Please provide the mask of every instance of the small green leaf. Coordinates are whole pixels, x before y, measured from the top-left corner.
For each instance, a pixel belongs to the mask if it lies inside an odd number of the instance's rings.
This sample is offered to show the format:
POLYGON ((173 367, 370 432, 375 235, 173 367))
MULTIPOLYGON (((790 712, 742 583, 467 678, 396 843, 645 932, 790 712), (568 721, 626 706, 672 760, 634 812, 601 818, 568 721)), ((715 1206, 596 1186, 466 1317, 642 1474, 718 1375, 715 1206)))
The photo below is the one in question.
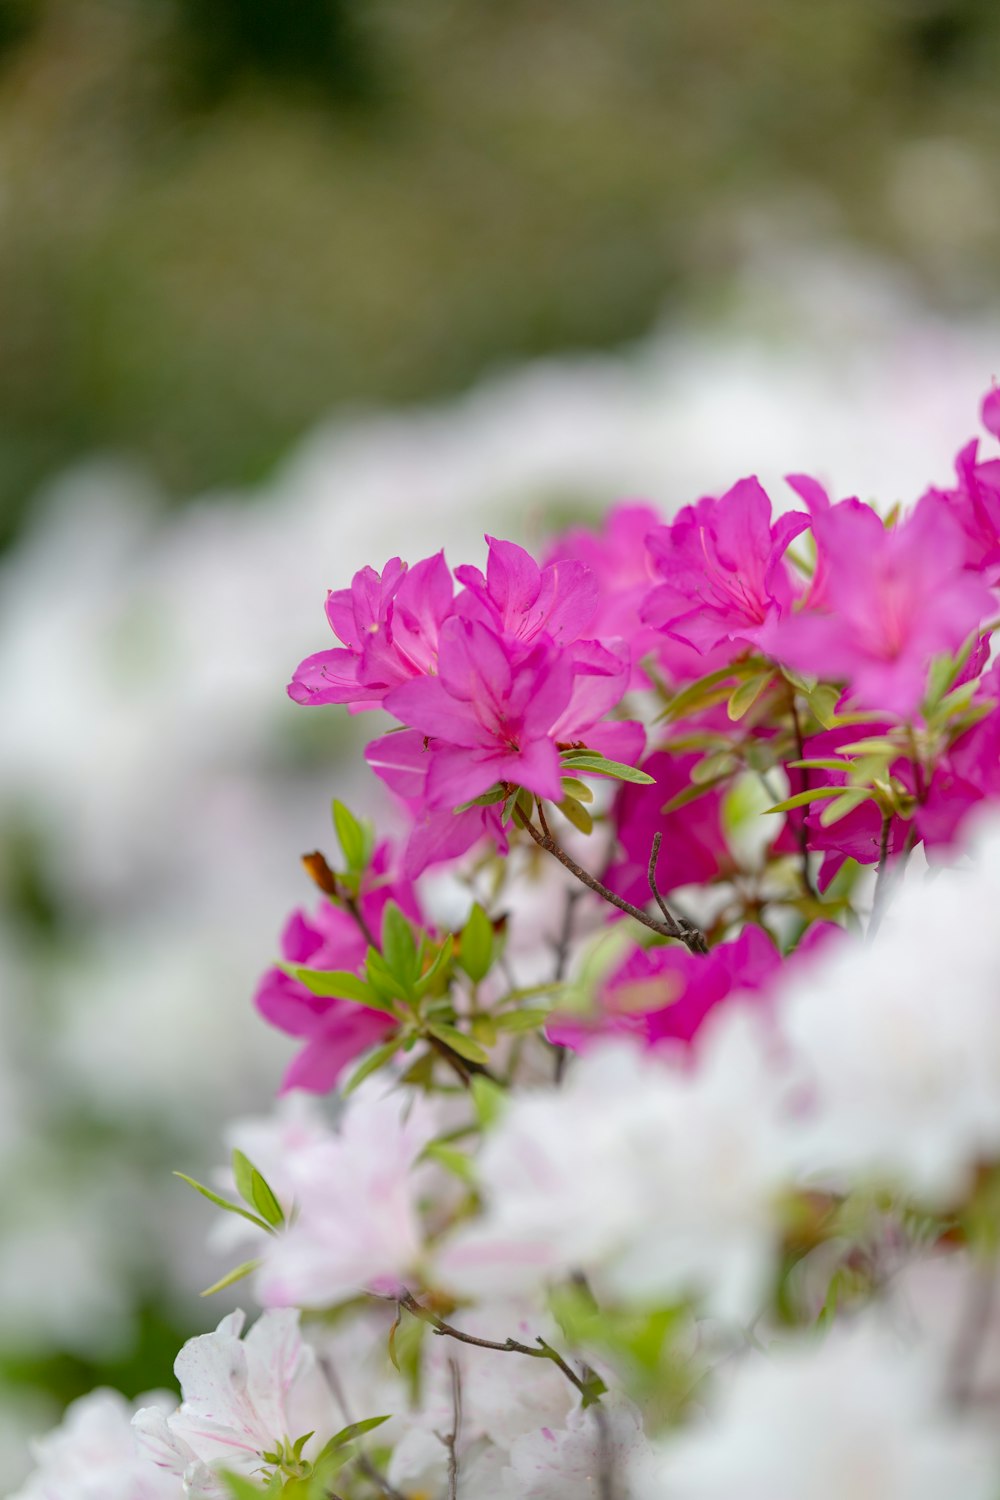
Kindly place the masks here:
POLYGON ((200 1297, 207 1297, 227 1288, 254 1272, 263 1263, 258 1259, 253 1259, 239 1265, 200 1293, 200 1297))
POLYGON ((594 800, 594 792, 586 783, 575 777, 567 776, 562 778, 562 786, 564 793, 575 798, 579 802, 590 805, 594 800))
POLYGON ((399 1037, 395 1037, 388 1042, 369 1052, 351 1075, 341 1090, 345 1096, 352 1092, 368 1077, 392 1059, 401 1044, 399 1037))
POLYGON ((471 1082, 470 1089, 475 1110, 480 1127, 486 1131, 500 1116, 506 1107, 507 1096, 504 1090, 494 1081, 484 1075, 473 1075, 471 1082))
POLYGON ((275 1476, 263 1489, 250 1479, 230 1471, 222 1471, 221 1477, 226 1485, 232 1500, 261 1500, 262 1496, 279 1494, 281 1490, 280 1476, 275 1476), (278 1482, 276 1487, 275 1478, 278 1482))
POLYGON ((332 811, 335 830, 348 870, 354 874, 360 874, 365 870, 371 855, 373 839, 370 827, 366 828, 350 811, 343 803, 335 799, 332 805, 332 811))
POLYGON ((821 826, 829 827, 847 816, 867 800, 874 797, 873 791, 867 787, 852 787, 845 790, 841 788, 841 795, 828 803, 821 813, 819 819, 821 826))
POLYGON ((579 770, 592 774, 604 775, 617 780, 643 785, 653 784, 655 779, 637 768, 605 757, 596 752, 574 750, 564 753, 563 765, 574 770, 579 770))
POLYGON ((326 1443, 314 1461, 314 1465, 317 1469, 340 1449, 367 1433, 374 1430, 390 1419, 388 1415, 365 1419, 354 1423, 342 1429, 326 1443))
POLYGON ((393 901, 388 901, 383 912, 382 931, 382 956, 388 970, 405 989, 409 990, 419 977, 418 946, 411 923, 393 901))
POLYGON ((814 716, 824 729, 829 729, 833 727, 837 719, 836 706, 841 696, 841 690, 829 684, 820 683, 803 694, 814 716))
POLYGON ((441 1023, 436 1023, 428 1028, 429 1033, 447 1045, 462 1058, 476 1063, 485 1064, 488 1060, 488 1055, 482 1047, 468 1035, 452 1025, 441 1023))
POLYGON ((372 987, 355 974, 347 971, 323 970, 295 967, 292 971, 295 977, 317 996, 349 1000, 376 1009, 387 1010, 391 1009, 372 987))
POLYGON ((745 716, 774 679, 773 671, 768 670, 745 680, 734 689, 727 702, 727 715, 731 721, 738 721, 745 716))
POLYGON ((687 685, 673 696, 660 717, 671 721, 704 710, 728 699, 731 693, 731 680, 755 676, 765 664, 759 657, 732 664, 704 676, 687 685))
POLYGON ((484 1014, 471 1016, 469 1024, 473 1038, 488 1049, 496 1045, 497 1039, 497 1024, 492 1016, 484 1014))
POLYGON ((459 938, 459 950, 458 963, 474 984, 480 983, 492 967, 494 952, 494 932, 492 923, 482 906, 478 902, 473 905, 459 938))
POLYGON ((475 1187, 477 1179, 473 1163, 468 1155, 442 1142, 430 1142, 421 1153, 423 1158, 435 1161, 468 1186, 475 1187))
POLYGON ((660 810, 662 815, 666 816, 680 809, 708 793, 721 783, 730 777, 728 771, 725 776, 720 776, 710 781, 700 784, 692 781, 689 785, 666 802, 660 810))
POLYGON ((904 753, 900 745, 889 736, 871 736, 840 746, 839 754, 846 756, 858 755, 863 756, 876 755, 893 759, 904 753))
MULTIPOLYGON (((406 1003, 411 999, 412 987, 403 985, 390 970, 383 956, 377 949, 369 948, 366 957, 366 970, 368 981, 376 993, 385 1000, 396 1000, 406 1003)), ((391 1010, 392 1006, 384 1004, 381 1008, 391 1010)))
POLYGON ((437 948, 431 963, 421 975, 415 986, 415 992, 418 997, 423 997, 431 988, 441 973, 451 961, 454 948, 454 937, 449 933, 437 948))
POLYGON ((834 757, 818 757, 790 761, 786 764, 792 768, 825 770, 846 775, 850 774, 854 768, 852 761, 834 757))
POLYGON ((800 807, 809 805, 813 802, 840 797, 845 791, 844 786, 825 786, 805 790, 787 798, 764 811, 769 814, 785 812, 800 807))
POLYGON ((567 796, 558 804, 559 810, 568 821, 583 834, 590 834, 593 830, 593 820, 588 810, 575 797, 567 796))
POLYGON ((243 1207, 224 1198, 220 1195, 191 1177, 181 1172, 175 1171, 173 1175, 186 1183, 215 1205, 229 1212, 237 1214, 262 1229, 269 1233, 273 1232, 271 1226, 263 1219, 243 1207))
POLYGON ((489 806, 504 801, 507 794, 505 784, 498 783, 486 792, 462 804, 455 808, 455 814, 460 813, 475 807, 489 806))
POLYGON ((276 1196, 267 1181, 257 1169, 253 1168, 251 1183, 252 1201, 260 1215, 271 1225, 276 1228, 284 1224, 285 1220, 284 1213, 276 1196))
POLYGON ((541 1009, 523 1009, 502 1013, 492 1018, 497 1030, 504 1032, 517 1032, 533 1030, 543 1025, 548 1018, 549 1011, 541 1009))
POLYGON ((729 749, 711 753, 691 767, 690 778, 693 784, 700 786, 717 783, 721 779, 726 779, 738 769, 738 762, 729 749))

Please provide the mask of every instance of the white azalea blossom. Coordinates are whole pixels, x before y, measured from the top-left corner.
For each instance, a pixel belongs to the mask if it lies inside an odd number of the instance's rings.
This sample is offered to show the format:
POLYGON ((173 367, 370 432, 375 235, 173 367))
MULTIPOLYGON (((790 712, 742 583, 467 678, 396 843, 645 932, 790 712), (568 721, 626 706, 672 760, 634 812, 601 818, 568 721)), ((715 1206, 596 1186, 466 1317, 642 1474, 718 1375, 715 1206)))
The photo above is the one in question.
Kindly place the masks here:
MULTIPOLYGON (((137 1441, 132 1426, 132 1406, 116 1391, 99 1388, 71 1404, 59 1427, 31 1445, 37 1467, 25 1483, 9 1500, 182 1500, 183 1491, 179 1477, 163 1471, 137 1441)), ((164 1419, 164 1406, 146 1407, 164 1419)))
POLYGON ((826 1339, 804 1335, 765 1356, 754 1353, 739 1368, 711 1417, 664 1443, 641 1491, 641 1500, 757 1500, 791 1497, 821 1500, 938 1500, 949 1495, 967 1500, 995 1500, 999 1473, 995 1442, 945 1405, 940 1366, 929 1350, 892 1344, 880 1328, 864 1325, 836 1330, 826 1339))
POLYGON ((565 1086, 518 1095, 482 1154, 481 1174, 488 1205, 485 1217, 457 1235, 442 1253, 438 1267, 445 1283, 460 1291, 493 1294, 533 1290, 578 1268, 618 1298, 657 1301, 701 1293, 724 1314, 751 1317, 767 1276, 775 1233, 773 1201, 786 1177, 787 1150, 775 1105, 777 1089, 763 1033, 750 1013, 736 1006, 707 1026, 695 1066, 651 1056, 628 1043, 605 1043, 574 1064, 565 1086))
POLYGON ((310 1433, 315 1434, 304 1450, 308 1458, 339 1426, 331 1394, 313 1351, 302 1339, 296 1310, 266 1311, 241 1339, 246 1317, 240 1310, 223 1319, 215 1332, 188 1340, 176 1360, 175 1371, 183 1397, 178 1411, 166 1416, 160 1408, 143 1408, 136 1413, 133 1423, 141 1450, 156 1464, 184 1480, 185 1492, 199 1500, 211 1500, 226 1493, 217 1471, 228 1470, 249 1476, 258 1473, 264 1465, 263 1455, 310 1433))
POLYGON ((974 852, 973 868, 944 871, 931 880, 911 880, 897 896, 874 943, 844 942, 793 980, 782 1000, 781 1022, 809 1104, 795 1132, 800 1167, 807 1176, 834 1184, 860 1180, 892 1184, 946 1206, 967 1190, 975 1164, 1000 1152, 1000 946, 995 928, 1000 901, 1000 830, 994 822, 974 852))
POLYGON ((423 1173, 414 1170, 416 1160, 435 1131, 432 1108, 399 1092, 388 1092, 381 1079, 357 1091, 348 1102, 337 1129, 305 1140, 285 1157, 283 1177, 297 1206, 293 1223, 262 1246, 263 1262, 256 1283, 263 1304, 323 1307, 354 1296, 363 1290, 390 1291, 418 1264, 424 1246, 417 1204, 423 1173))

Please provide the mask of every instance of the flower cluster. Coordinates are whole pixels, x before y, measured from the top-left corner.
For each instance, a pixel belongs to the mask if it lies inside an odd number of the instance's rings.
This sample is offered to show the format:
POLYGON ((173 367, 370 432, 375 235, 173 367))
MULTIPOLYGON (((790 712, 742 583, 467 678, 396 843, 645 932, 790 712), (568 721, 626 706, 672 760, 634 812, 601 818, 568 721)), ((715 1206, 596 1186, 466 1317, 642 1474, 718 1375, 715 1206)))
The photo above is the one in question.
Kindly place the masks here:
MULTIPOLYGON (((1000 574, 1000 464, 971 445, 959 454, 955 489, 931 489, 888 519, 856 498, 833 502, 813 478, 790 477, 791 508, 779 514, 755 478, 663 518, 644 505, 618 507, 600 532, 568 530, 536 561, 516 544, 489 539, 485 571, 432 558, 365 569, 325 609, 339 644, 305 659, 288 689, 298 703, 383 709, 397 724, 368 746, 367 762, 398 802, 398 833, 388 842, 337 800, 332 809, 339 854, 303 857, 320 899, 291 916, 255 1001, 265 1020, 302 1040, 273 1115, 234 1126, 230 1162, 203 1192, 252 1252, 211 1290, 247 1279, 263 1312, 246 1334, 241 1312, 185 1345, 175 1365, 181 1395, 127 1408, 108 1392, 87 1398, 46 1441, 21 1500, 297 1497, 301 1500, 675 1500, 799 1494, 918 1500, 951 1492, 988 1500, 1000 1483, 996 1414, 1000 1345, 996 1219, 1000 1202, 1000 819, 1000 665, 990 665, 1000 574)), ((1000 436, 1000 396, 988 395, 983 424, 1000 436)))

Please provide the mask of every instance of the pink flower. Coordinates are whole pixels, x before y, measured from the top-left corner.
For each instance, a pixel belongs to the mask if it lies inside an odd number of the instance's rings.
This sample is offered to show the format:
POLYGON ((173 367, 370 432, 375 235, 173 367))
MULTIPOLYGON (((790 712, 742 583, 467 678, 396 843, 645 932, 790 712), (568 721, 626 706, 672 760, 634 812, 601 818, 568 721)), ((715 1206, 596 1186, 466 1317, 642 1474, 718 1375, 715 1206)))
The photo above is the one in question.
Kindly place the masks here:
MULTIPOLYGON (((915 820, 918 831, 928 846, 939 846, 951 844, 960 832, 970 812, 984 800, 1000 798, 1000 706, 959 738, 936 765, 925 804, 917 809, 915 820)), ((1000 663, 996 663, 983 677, 976 699, 1000 702, 1000 663)))
POLYGON ((665 892, 682 885, 707 883, 729 869, 732 863, 721 826, 721 793, 715 789, 666 816, 660 810, 672 797, 689 786, 691 769, 700 758, 697 754, 678 756, 666 750, 656 751, 641 764, 644 771, 655 778, 654 784, 624 784, 614 809, 621 855, 607 871, 607 882, 616 893, 640 905, 650 898, 647 874, 653 837, 658 831, 662 836, 657 878, 660 890, 665 892))
POLYGON ((456 578, 465 585, 465 593, 459 595, 455 608, 467 618, 477 620, 499 633, 528 645, 543 633, 561 645, 582 637, 592 620, 598 604, 598 586, 589 569, 573 560, 559 560, 540 567, 528 553, 516 544, 486 536, 489 550, 486 576, 470 564, 456 568, 456 578))
POLYGON ((781 956, 767 935, 759 927, 747 926, 734 941, 723 943, 712 949, 707 956, 695 955, 678 946, 660 946, 648 949, 637 948, 607 981, 599 998, 603 1013, 597 1023, 576 1017, 553 1017, 545 1028, 551 1042, 580 1051, 597 1038, 614 1032, 640 1035, 649 1046, 669 1042, 690 1045, 710 1012, 732 994, 760 993, 766 989, 782 964, 781 956))
MULTIPOLYGON (((940 504, 959 525, 964 538, 966 567, 983 573, 993 587, 1000 583, 1000 459, 978 460, 978 440, 973 439, 958 454, 955 462, 957 485, 953 490, 930 489, 924 499, 940 504)), ((993 389, 984 398, 981 411, 983 424, 993 436, 1000 437, 1000 391, 993 389)))
POLYGON ((794 587, 783 557, 791 540, 810 524, 808 516, 798 511, 781 516, 771 525, 771 502, 755 477, 741 480, 720 499, 705 499, 680 511, 671 525, 654 529, 647 542, 662 583, 651 591, 642 610, 643 620, 704 652, 724 643, 756 644, 765 625, 790 611, 794 587))
POLYGON ((484 838, 490 838, 502 854, 507 854, 508 844, 497 807, 472 807, 458 813, 449 807, 431 809, 427 802, 427 777, 432 758, 425 737, 414 730, 403 729, 386 734, 366 747, 365 756, 371 769, 404 804, 411 818, 411 828, 403 850, 401 868, 406 879, 413 879, 429 866, 458 858, 484 838))
POLYGON ((552 801, 561 799, 561 783, 553 727, 568 708, 575 685, 571 658, 543 634, 528 650, 475 620, 453 618, 441 631, 437 676, 416 679, 392 690, 384 706, 405 724, 433 741, 426 783, 427 802, 430 807, 451 807, 484 793, 498 781, 510 781, 552 801))
POLYGON ((847 684, 853 702, 906 719, 914 717, 924 696, 931 659, 939 653, 956 651, 992 606, 992 595, 980 578, 963 570, 963 543, 957 527, 938 504, 925 498, 907 520, 888 530, 874 510, 853 499, 812 515, 822 574, 822 589, 814 589, 806 609, 770 620, 758 638, 762 649, 779 662, 809 675, 847 684))
MULTIPOLYGON (((288 1034, 305 1039, 305 1045, 291 1063, 281 1084, 281 1094, 297 1088, 316 1093, 328 1093, 351 1060, 386 1037, 397 1024, 388 1013, 344 999, 316 996, 306 986, 278 967, 271 967, 260 981, 254 1002, 259 1013, 274 1026, 288 1034)), ((364 962, 367 944, 351 914, 329 902, 323 902, 312 917, 297 909, 288 920, 281 937, 281 956, 290 963, 313 969, 358 971, 364 962)), ((378 936, 383 909, 390 896, 414 921, 421 919, 410 886, 404 882, 383 882, 362 895, 362 912, 371 931, 378 936)), ((384 844, 373 861, 376 874, 384 873, 389 853, 384 844)))
POLYGON ((334 703, 361 706, 378 703, 393 686, 434 670, 440 626, 453 610, 453 583, 442 552, 407 568, 397 557, 388 562, 380 575, 368 566, 356 573, 350 589, 328 593, 326 608, 329 624, 344 646, 312 654, 299 665, 287 690, 297 703, 312 705, 334 703))

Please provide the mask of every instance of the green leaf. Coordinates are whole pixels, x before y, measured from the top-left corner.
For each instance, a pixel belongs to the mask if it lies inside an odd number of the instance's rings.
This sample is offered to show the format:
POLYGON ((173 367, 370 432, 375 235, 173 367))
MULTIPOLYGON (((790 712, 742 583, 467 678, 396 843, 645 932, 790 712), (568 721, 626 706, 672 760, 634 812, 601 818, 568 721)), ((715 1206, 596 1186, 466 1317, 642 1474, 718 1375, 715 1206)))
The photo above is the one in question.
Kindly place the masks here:
POLYGON ((259 1500, 263 1496, 280 1494, 282 1483, 279 1475, 274 1476, 264 1489, 250 1479, 230 1471, 222 1471, 221 1476, 233 1500, 259 1500))
POLYGON ((845 791, 844 786, 811 788, 797 793, 766 809, 766 813, 771 814, 780 813, 811 804, 812 802, 840 797, 845 791))
POLYGON ((725 779, 732 775, 738 767, 738 762, 729 749, 714 752, 704 757, 691 768, 690 775, 691 782, 699 786, 716 783, 721 779, 725 779))
POLYGON ((730 695, 727 705, 727 715, 731 721, 738 721, 743 718, 774 679, 773 670, 768 670, 747 679, 737 686, 730 695))
POLYGON ((673 696, 660 717, 671 721, 713 706, 729 697, 732 690, 730 684, 733 678, 739 679, 756 675, 765 664, 760 657, 732 664, 704 676, 687 685, 673 696))
POLYGON ((372 987, 353 972, 332 970, 317 970, 296 966, 292 971, 295 977, 317 996, 349 1000, 373 1008, 387 1011, 391 1009, 372 987))
POLYGON ((423 1158, 435 1161, 469 1187, 475 1187, 477 1183, 475 1169, 471 1158, 466 1154, 443 1142, 430 1142, 421 1154, 423 1158))
POLYGON ((393 901, 388 901, 383 912, 382 931, 382 957, 389 972, 407 990, 411 989, 419 976, 418 946, 411 923, 393 901))
MULTIPOLYGON (((382 955, 377 949, 369 948, 366 957, 366 971, 369 983, 384 1000, 396 1000, 406 1003, 411 999, 412 987, 402 985, 391 971, 382 955)), ((391 1010, 392 1006, 384 1005, 380 1008, 391 1010)))
POLYGON ((729 779, 729 771, 724 776, 720 776, 710 781, 700 784, 692 781, 691 784, 666 802, 660 810, 662 815, 667 816, 703 796, 724 781, 729 779))
POLYGON ((317 1469, 340 1449, 367 1433, 374 1430, 390 1419, 388 1414, 361 1420, 343 1428, 326 1443, 314 1461, 314 1465, 317 1469))
POLYGON ((874 797, 874 792, 869 787, 852 787, 847 789, 841 789, 841 795, 826 806, 821 813, 819 820, 822 827, 829 827, 847 816, 867 800, 874 797))
POLYGON ((605 757, 596 752, 577 750, 563 753, 563 766, 593 774, 601 774, 617 780, 638 784, 653 784, 655 779, 637 768, 605 757))
POLYGON ((871 736, 841 746, 839 754, 844 755, 854 755, 865 756, 874 755, 895 759, 904 753, 901 746, 889 736, 871 736))
POLYGON ((272 1226, 277 1227, 284 1223, 284 1213, 274 1193, 260 1172, 241 1151, 234 1149, 232 1153, 232 1168, 237 1188, 244 1201, 272 1226))
POLYGON ((480 983, 492 967, 494 952, 494 932, 492 924, 483 907, 477 902, 473 906, 459 937, 459 950, 458 963, 474 984, 480 983))
POLYGON ((358 820, 343 803, 335 799, 332 805, 332 813, 335 830, 348 870, 354 874, 360 874, 365 870, 371 856, 373 840, 371 828, 358 820))
POLYGON ((236 1267, 200 1293, 200 1297, 207 1297, 227 1288, 254 1272, 263 1262, 259 1259, 254 1259, 245 1262, 236 1267))
POLYGON ((431 963, 421 975, 414 988, 417 996, 422 997, 429 991, 441 973, 451 961, 454 948, 454 937, 449 933, 437 948, 431 963))
POLYGON ((368 1077, 380 1068, 392 1058, 401 1045, 401 1038, 395 1037, 368 1053, 343 1086, 342 1093, 346 1096, 352 1092, 368 1077))
POLYGON ((536 1008, 511 1011, 495 1015, 492 1019, 497 1030, 504 1032, 518 1032, 538 1029, 548 1018, 550 1011, 536 1008))
POLYGON ((803 694, 811 711, 823 728, 828 729, 833 727, 837 719, 836 706, 841 696, 841 690, 829 684, 820 683, 803 694))
POLYGON ((594 794, 593 789, 580 779, 570 776, 562 777, 562 786, 564 793, 575 798, 579 802, 590 805, 594 800, 594 794))
POLYGON ((175 1171, 173 1175, 183 1181, 198 1192, 209 1201, 226 1211, 237 1214, 262 1229, 269 1233, 273 1232, 272 1227, 263 1219, 243 1207, 224 1198, 220 1195, 191 1177, 181 1172, 175 1171))
POLYGON ((593 820, 588 810, 575 798, 567 795, 558 805, 559 810, 568 821, 582 833, 589 834, 593 831, 593 820))
POLYGON ((507 794, 504 784, 498 783, 486 792, 462 804, 455 808, 455 814, 460 813, 475 807, 489 806, 504 801, 507 794))
POLYGON ((436 1023, 427 1028, 430 1034, 446 1044, 463 1059, 484 1065, 488 1060, 488 1054, 477 1042, 454 1026, 444 1023, 436 1023))
POLYGON ((487 1130, 500 1116, 506 1107, 507 1095, 503 1088, 485 1075, 477 1074, 471 1078, 470 1090, 479 1125, 483 1130, 487 1130))
POLYGON ((846 775, 850 774, 854 767, 851 761, 833 757, 817 757, 815 758, 788 761, 787 765, 792 768, 813 769, 831 771, 846 775))

